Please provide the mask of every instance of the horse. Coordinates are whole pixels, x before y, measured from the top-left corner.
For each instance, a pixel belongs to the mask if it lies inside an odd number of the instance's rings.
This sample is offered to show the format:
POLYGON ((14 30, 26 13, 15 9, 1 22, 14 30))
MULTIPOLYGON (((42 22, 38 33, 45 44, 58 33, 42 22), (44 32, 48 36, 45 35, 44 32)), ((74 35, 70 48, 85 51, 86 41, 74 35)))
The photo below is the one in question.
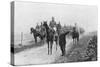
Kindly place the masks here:
POLYGON ((56 24, 56 25, 55 29, 56 27, 55 33, 55 38, 56 46, 56 50, 57 52, 57 47, 59 43, 59 37, 61 26, 60 24, 56 24))
POLYGON ((71 34, 72 34, 73 44, 76 43, 74 44, 78 43, 79 39, 79 32, 74 29, 76 28, 73 28, 73 30, 71 34))
POLYGON ((32 35, 32 32, 35 40, 35 43, 37 43, 37 37, 38 37, 42 40, 43 40, 45 36, 41 35, 42 34, 38 31, 36 31, 36 28, 35 30, 32 26, 30 29, 32 35))
POLYGON ((44 26, 42 24, 40 27, 40 33, 43 39, 42 39, 43 41, 46 37, 46 30, 44 26))
POLYGON ((54 36, 54 30, 48 27, 50 26, 47 25, 47 21, 44 21, 43 27, 44 26, 46 30, 46 41, 48 45, 48 56, 50 51, 50 54, 52 54, 52 49, 54 36))

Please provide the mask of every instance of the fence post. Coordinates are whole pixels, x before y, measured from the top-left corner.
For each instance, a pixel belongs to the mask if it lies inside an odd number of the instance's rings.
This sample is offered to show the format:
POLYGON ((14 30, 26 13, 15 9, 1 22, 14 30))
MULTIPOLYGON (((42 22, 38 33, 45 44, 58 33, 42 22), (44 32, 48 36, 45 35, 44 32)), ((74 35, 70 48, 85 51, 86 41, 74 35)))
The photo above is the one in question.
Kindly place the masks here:
POLYGON ((21 32, 21 45, 22 47, 23 39, 23 32, 21 32))

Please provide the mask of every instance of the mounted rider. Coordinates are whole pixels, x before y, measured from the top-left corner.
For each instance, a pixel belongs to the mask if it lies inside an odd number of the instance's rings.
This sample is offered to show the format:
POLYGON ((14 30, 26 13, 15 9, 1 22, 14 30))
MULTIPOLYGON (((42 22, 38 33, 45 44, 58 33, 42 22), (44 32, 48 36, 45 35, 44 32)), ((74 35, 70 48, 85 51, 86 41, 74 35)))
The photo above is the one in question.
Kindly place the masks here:
POLYGON ((52 28, 54 28, 56 26, 56 22, 54 17, 52 17, 52 21, 51 19, 49 26, 52 28))
POLYGON ((73 32, 74 31, 79 33, 79 29, 77 23, 75 23, 73 28, 73 32))
POLYGON ((54 17, 52 17, 52 18, 49 25, 50 28, 55 31, 54 38, 54 40, 57 39, 55 38, 57 34, 56 31, 57 31, 56 26, 56 22, 54 17))
POLYGON ((39 32, 40 30, 40 25, 39 27, 38 22, 35 29, 37 29, 35 30, 39 32))
POLYGON ((44 27, 42 22, 41 21, 40 30, 41 34, 44 35, 45 35, 46 32, 45 27, 44 27))

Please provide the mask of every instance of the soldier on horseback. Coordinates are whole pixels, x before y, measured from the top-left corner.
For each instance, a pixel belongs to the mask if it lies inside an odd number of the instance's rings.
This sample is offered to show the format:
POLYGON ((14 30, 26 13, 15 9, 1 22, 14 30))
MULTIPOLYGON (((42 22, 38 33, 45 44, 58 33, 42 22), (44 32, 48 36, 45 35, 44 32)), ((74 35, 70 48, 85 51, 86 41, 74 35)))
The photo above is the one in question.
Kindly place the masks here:
POLYGON ((40 29, 40 33, 43 37, 44 40, 46 36, 46 30, 41 21, 40 29))
POLYGON ((35 28, 38 33, 40 31, 40 27, 37 22, 36 28, 35 28))
POLYGON ((53 27, 49 27, 47 23, 47 21, 44 21, 43 27, 44 26, 46 30, 46 41, 48 45, 48 55, 51 54, 52 54, 52 50, 53 42, 54 33, 54 29, 51 28, 53 27))
POLYGON ((51 19, 49 26, 52 28, 54 28, 56 26, 56 22, 54 17, 52 17, 52 21, 51 19))
POLYGON ((75 23, 73 29, 73 31, 75 31, 79 33, 79 31, 77 23, 75 23))

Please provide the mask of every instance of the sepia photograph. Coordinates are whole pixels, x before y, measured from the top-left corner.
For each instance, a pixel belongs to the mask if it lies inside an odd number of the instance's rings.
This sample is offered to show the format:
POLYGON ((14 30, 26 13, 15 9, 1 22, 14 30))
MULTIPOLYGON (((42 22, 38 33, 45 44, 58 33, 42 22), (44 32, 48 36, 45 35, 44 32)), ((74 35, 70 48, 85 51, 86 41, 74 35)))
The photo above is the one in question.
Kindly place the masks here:
POLYGON ((30 2, 17 1, 13 1, 12 3, 11 1, 11 47, 11 64, 16 66, 35 65, 49 64, 68 63, 77 62, 98 61, 97 50, 98 44, 97 46, 98 32, 98 10, 97 6, 87 5, 69 4, 64 4, 48 3, 30 2))

